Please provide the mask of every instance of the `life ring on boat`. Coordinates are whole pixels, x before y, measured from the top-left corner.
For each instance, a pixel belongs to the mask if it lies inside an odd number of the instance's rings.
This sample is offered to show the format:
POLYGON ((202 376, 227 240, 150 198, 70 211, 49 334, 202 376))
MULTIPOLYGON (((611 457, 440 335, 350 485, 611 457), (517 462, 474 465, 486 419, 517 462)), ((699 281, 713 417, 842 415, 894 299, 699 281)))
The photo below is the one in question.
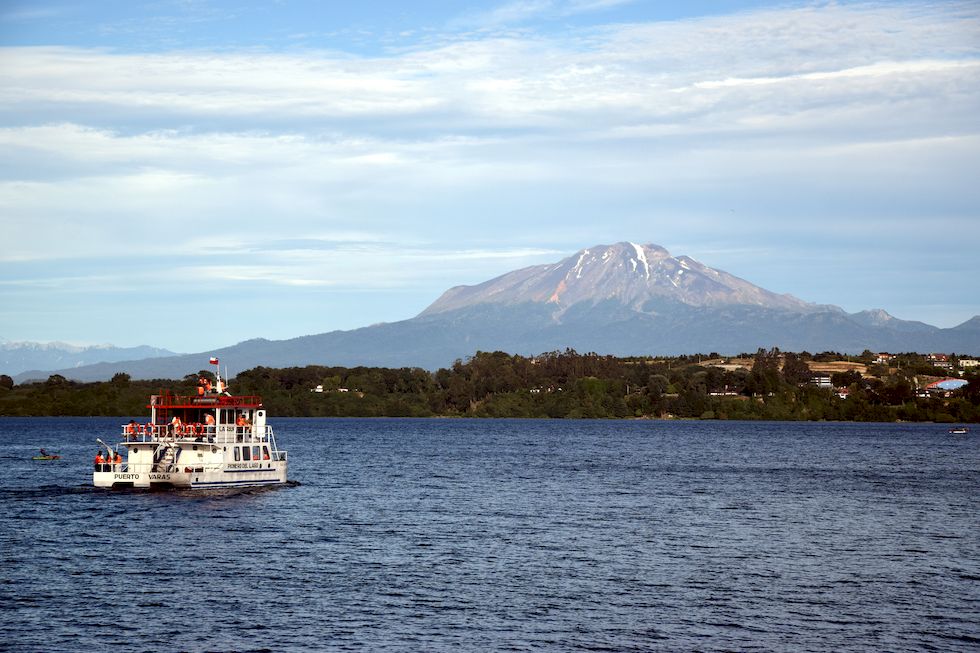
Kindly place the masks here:
MULTIPOLYGON (((150 422, 152 423, 147 423, 145 426, 145 434, 148 436, 153 436, 155 431, 154 423, 150 422)), ((143 428, 142 426, 141 429, 143 428)))

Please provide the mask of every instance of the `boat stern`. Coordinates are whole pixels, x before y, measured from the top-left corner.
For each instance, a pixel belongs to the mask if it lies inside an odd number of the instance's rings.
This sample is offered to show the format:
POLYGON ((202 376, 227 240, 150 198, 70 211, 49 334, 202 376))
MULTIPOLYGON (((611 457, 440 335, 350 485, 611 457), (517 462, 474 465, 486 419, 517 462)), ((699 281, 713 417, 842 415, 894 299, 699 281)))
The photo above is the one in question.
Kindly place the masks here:
POLYGON ((191 487, 191 474, 176 472, 139 472, 122 470, 96 470, 93 474, 93 486, 103 488, 140 488, 144 489, 157 488, 168 488, 191 487))

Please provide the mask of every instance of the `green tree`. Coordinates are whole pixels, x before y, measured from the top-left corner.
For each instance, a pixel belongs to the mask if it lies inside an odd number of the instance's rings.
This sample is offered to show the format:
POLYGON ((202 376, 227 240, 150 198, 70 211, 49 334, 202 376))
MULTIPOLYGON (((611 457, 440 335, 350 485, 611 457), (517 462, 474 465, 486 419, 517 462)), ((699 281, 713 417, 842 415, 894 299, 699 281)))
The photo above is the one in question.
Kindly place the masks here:
POLYGON ((835 372, 831 374, 831 383, 836 387, 848 387, 861 381, 862 377, 860 373, 854 370, 849 370, 841 372, 835 372))
POLYGON ((779 361, 780 353, 777 347, 767 351, 760 348, 756 354, 752 369, 746 381, 745 392, 750 395, 767 395, 772 394, 779 390, 781 378, 779 370, 779 361))
POLYGON ((812 375, 810 368, 804 360, 794 353, 786 352, 783 356, 783 360, 782 375, 785 382, 791 385, 798 386, 809 382, 812 375))

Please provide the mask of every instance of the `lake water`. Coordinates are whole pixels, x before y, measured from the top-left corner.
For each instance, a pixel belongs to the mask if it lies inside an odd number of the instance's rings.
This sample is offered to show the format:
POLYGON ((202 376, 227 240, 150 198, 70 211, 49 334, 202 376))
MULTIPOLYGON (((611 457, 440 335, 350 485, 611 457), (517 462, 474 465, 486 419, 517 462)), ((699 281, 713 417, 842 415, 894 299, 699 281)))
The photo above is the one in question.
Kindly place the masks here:
POLYGON ((114 492, 90 489, 96 437, 119 433, 119 418, 0 418, 0 495, 0 648, 18 651, 320 651, 325 650, 476 651, 976 651, 980 645, 980 451, 977 434, 953 436, 937 425, 612 421, 273 419, 279 445, 289 450, 292 486, 223 494, 114 492), (61 461, 30 461, 40 446, 61 453, 61 461))

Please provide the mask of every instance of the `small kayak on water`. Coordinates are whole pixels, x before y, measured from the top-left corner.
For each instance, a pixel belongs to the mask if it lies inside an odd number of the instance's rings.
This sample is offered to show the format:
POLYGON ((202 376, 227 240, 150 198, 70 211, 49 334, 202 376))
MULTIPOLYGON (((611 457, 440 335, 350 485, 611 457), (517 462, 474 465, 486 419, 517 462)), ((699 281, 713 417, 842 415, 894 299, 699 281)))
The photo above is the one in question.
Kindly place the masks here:
POLYGON ((55 454, 42 454, 40 455, 36 455, 32 457, 32 460, 59 460, 62 456, 55 454))

